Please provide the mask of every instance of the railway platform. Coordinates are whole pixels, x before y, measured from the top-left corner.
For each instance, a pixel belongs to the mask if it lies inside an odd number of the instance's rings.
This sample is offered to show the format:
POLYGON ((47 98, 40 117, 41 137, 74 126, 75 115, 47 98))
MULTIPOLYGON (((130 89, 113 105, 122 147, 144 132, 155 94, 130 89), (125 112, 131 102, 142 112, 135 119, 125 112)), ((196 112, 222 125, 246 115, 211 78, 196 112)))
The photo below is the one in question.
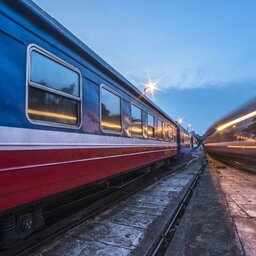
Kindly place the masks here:
POLYGON ((232 168, 210 159, 208 166, 202 176, 199 184, 193 196, 181 222, 166 252, 166 256, 195 255, 244 255, 248 256, 256 255, 256 178, 255 174, 232 168))

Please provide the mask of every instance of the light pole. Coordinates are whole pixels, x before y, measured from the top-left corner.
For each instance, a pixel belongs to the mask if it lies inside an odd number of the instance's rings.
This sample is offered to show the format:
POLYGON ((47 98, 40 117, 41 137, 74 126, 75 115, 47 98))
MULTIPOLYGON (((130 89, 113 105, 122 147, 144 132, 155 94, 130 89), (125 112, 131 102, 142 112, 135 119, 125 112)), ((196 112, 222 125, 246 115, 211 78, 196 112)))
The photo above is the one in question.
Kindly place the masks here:
POLYGON ((187 131, 190 132, 191 124, 187 124, 187 131))

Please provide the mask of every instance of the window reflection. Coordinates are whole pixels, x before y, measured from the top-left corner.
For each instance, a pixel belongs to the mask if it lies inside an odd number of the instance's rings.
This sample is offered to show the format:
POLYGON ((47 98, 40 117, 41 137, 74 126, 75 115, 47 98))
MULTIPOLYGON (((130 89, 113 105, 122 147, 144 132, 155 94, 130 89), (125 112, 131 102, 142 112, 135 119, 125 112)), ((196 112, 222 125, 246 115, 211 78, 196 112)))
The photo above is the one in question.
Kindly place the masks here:
POLYGON ((28 104, 28 114, 30 118, 43 121, 59 123, 77 125, 78 123, 77 113, 78 111, 78 102, 64 97, 60 96, 38 89, 30 87, 29 91, 28 104))
POLYGON ((170 141, 176 141, 176 128, 173 126, 171 126, 170 129, 170 134, 169 132, 170 136, 170 141))
POLYGON ((164 124, 164 136, 165 140, 168 140, 169 139, 168 128, 167 124, 165 122, 164 124))
POLYGON ((185 135, 182 131, 180 134, 180 141, 183 145, 185 142, 185 135))
POLYGON ((177 139, 177 129, 175 128, 173 128, 173 141, 175 141, 176 143, 177 139))
POLYGON ((169 140, 172 141, 173 141, 173 128, 169 126, 168 127, 169 140))
POLYGON ((155 136, 155 130, 154 121, 154 117, 149 114, 148 115, 148 127, 147 129, 148 133, 148 137, 150 138, 154 138, 155 136))
POLYGON ((138 109, 140 108, 134 106, 133 104, 131 107, 132 129, 132 133, 135 135, 142 135, 142 113, 141 109, 138 109))
POLYGON ((157 129, 158 137, 162 139, 163 139, 163 122, 162 121, 158 119, 158 131, 157 129))
POLYGON ((102 88, 101 95, 101 127, 106 130, 109 130, 119 132, 121 131, 121 98, 104 88, 102 88))
POLYGON ((47 57, 36 51, 31 51, 31 69, 30 78, 31 82, 35 82, 35 83, 49 87, 75 96, 79 96, 79 74, 74 71, 47 57))

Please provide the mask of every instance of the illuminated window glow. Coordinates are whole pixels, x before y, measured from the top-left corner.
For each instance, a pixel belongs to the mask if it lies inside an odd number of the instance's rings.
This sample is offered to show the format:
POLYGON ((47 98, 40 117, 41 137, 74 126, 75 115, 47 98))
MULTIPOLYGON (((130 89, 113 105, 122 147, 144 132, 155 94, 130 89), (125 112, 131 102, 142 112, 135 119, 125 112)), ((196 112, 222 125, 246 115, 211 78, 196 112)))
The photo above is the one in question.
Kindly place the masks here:
POLYGON ((70 120, 75 121, 77 120, 77 117, 76 116, 72 116, 56 113, 51 112, 39 111, 31 109, 28 109, 28 113, 34 115, 44 116, 49 117, 53 117, 57 118, 70 120))
POLYGON ((122 128, 121 121, 121 98, 117 95, 102 87, 101 90, 101 125, 102 129, 115 132, 121 132, 122 128))
POLYGON ((111 129, 116 130, 120 130, 121 129, 121 125, 111 123, 111 122, 102 121, 101 124, 105 129, 108 129, 113 130, 111 129))
POLYGON ((252 117, 256 116, 256 111, 252 111, 254 112, 251 112, 238 118, 224 124, 217 128, 217 131, 221 131, 228 127, 229 127, 245 120, 252 117))
POLYGON ((142 110, 139 108, 133 105, 131 105, 131 111, 132 127, 132 133, 133 135, 137 135, 141 136, 143 134, 142 125, 142 110))
POLYGON ((162 121, 158 119, 158 130, 157 128, 158 138, 164 139, 163 138, 164 134, 163 133, 163 121, 162 121))
POLYGON ((154 138, 155 136, 155 132, 154 117, 152 115, 148 114, 148 125, 147 130, 149 139, 150 138, 154 138))
POLYGON ((245 149, 256 149, 256 146, 249 146, 243 145, 237 146, 239 145, 235 146, 237 145, 227 145, 228 148, 232 148, 245 149))

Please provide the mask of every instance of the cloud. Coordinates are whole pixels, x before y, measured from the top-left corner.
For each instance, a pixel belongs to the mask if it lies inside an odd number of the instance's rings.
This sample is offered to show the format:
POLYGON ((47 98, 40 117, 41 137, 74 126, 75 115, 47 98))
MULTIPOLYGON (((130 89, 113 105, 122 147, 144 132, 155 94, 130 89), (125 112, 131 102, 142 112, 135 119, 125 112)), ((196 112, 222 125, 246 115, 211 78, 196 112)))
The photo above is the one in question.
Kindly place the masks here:
POLYGON ((235 86, 239 84, 240 87, 243 84, 247 86, 256 86, 256 77, 250 77, 245 74, 242 74, 238 72, 234 72, 228 75, 224 72, 214 72, 210 71, 206 68, 201 68, 196 70, 186 70, 174 72, 155 71, 151 72, 140 71, 130 72, 126 73, 126 78, 139 88, 142 89, 145 83, 150 79, 153 81, 158 81, 158 87, 163 90, 174 88, 179 89, 194 89, 198 88, 221 87, 227 87, 233 85, 235 86))

